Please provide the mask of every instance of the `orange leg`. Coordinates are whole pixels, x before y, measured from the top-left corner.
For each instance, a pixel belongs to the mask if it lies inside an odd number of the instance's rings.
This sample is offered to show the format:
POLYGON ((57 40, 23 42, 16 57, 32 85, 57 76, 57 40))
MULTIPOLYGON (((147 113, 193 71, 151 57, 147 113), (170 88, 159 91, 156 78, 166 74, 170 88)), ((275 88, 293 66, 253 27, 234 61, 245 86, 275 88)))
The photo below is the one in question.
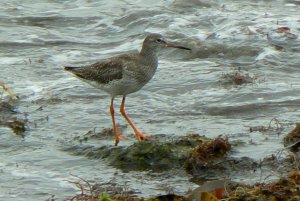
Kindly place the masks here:
POLYGON ((120 134, 118 127, 116 125, 114 111, 114 97, 112 97, 111 100, 110 111, 112 119, 114 132, 115 134, 115 146, 117 146, 120 140, 121 138, 122 140, 122 136, 120 134))
POLYGON ((130 125, 134 131, 135 133, 135 134, 139 140, 147 140, 148 138, 148 137, 143 135, 136 127, 127 114, 126 115, 125 108, 125 98, 127 97, 123 96, 120 110, 121 113, 130 125))

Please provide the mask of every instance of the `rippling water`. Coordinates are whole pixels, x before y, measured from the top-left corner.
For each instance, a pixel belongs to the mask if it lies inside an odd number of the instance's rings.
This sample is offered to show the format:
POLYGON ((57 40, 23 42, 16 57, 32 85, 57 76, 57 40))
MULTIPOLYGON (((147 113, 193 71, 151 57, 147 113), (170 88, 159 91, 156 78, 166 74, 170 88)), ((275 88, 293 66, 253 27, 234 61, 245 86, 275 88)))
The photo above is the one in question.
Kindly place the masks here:
MULTIPOLYGON (((150 177, 147 172, 132 172, 126 174, 108 166, 104 162, 71 155, 62 151, 63 143, 96 127, 96 131, 112 126, 109 114, 109 96, 74 78, 62 70, 64 65, 83 65, 130 50, 139 49, 142 41, 147 32, 160 32, 168 39, 192 48, 193 52, 185 52, 178 50, 166 50, 161 52, 159 68, 154 78, 140 91, 129 96, 127 100, 127 111, 142 130, 153 135, 158 134, 181 135, 192 132, 204 134, 210 137, 225 135, 244 141, 247 145, 236 152, 236 156, 249 156, 258 159, 282 149, 281 136, 268 136, 269 140, 260 133, 248 134, 249 126, 268 125, 273 117, 289 125, 299 121, 300 89, 300 39, 294 36, 300 35, 300 4, 298 0, 259 1, 186 1, 182 0, 152 1, 128 1, 122 0, 106 1, 87 0, 67 1, 53 0, 35 1, 8 0, 0 2, 0 60, 1 70, 0 79, 21 97, 17 108, 19 117, 24 118, 25 113, 30 123, 24 139, 14 135, 11 130, 5 127, 0 127, 0 184, 0 200, 44 200, 54 195, 59 200, 65 199, 78 191, 67 181, 72 179, 71 174, 98 181, 108 181, 114 179, 121 183, 128 182, 132 189, 145 189, 144 196, 163 192, 162 186, 167 183, 181 193, 194 186, 187 175, 181 175, 161 181, 160 175, 156 178, 150 177), (225 74, 237 72, 238 67, 244 73, 256 78, 254 83, 239 86, 223 84, 222 79, 225 74), (289 27, 294 35, 290 37, 275 31, 279 27, 289 27), (272 43, 277 44, 284 49, 279 50, 273 47, 272 43), (268 33, 272 41, 266 39, 268 33)), ((122 125, 126 123, 118 115, 118 120, 122 125)), ((128 127, 124 133, 133 133, 128 127)), ((130 140, 122 145, 134 142, 130 140)))

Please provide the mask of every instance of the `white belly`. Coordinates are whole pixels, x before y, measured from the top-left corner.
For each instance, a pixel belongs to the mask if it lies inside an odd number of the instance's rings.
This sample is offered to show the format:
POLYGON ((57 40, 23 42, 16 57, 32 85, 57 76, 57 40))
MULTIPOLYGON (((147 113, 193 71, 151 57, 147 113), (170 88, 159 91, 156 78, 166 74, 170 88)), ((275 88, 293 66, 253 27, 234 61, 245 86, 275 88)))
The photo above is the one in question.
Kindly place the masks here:
POLYGON ((127 80, 121 79, 119 80, 115 80, 110 82, 106 84, 102 84, 96 83, 98 82, 84 80, 84 81, 93 86, 104 91, 112 96, 125 95, 136 92, 137 91, 141 89, 147 82, 143 83, 139 83, 135 80, 131 80, 125 79, 127 80))

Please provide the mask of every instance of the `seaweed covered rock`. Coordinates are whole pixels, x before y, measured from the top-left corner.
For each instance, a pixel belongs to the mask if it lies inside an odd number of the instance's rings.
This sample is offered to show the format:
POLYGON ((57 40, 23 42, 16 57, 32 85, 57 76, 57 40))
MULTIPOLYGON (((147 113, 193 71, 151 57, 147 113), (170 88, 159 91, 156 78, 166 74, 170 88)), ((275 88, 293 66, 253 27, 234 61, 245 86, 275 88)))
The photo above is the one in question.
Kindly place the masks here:
POLYGON ((299 189, 300 181, 300 170, 293 170, 286 176, 281 177, 279 180, 269 183, 258 183, 252 186, 244 185, 239 185, 231 189, 227 189, 228 195, 226 199, 233 201, 246 200, 252 201, 256 200, 260 200, 271 201, 276 200, 293 201, 300 200, 300 193, 299 189))
POLYGON ((231 145, 228 140, 228 138, 218 137, 217 138, 205 141, 201 143, 191 151, 185 163, 185 168, 187 172, 193 175, 195 181, 205 179, 224 178, 237 177, 245 173, 245 171, 251 172, 256 170, 259 166, 259 163, 250 158, 246 157, 238 158, 234 158, 227 155, 227 152, 231 150, 231 145))
MULTIPOLYGON (((160 141, 157 140, 137 142, 129 146, 118 147, 110 146, 103 146, 97 147, 89 145, 77 145, 69 147, 65 150, 72 152, 77 155, 84 155, 90 158, 98 159, 99 158, 103 158, 107 159, 110 164, 121 169, 126 171, 131 170, 144 170, 149 169, 157 171, 170 169, 177 167, 182 167, 189 155, 192 150, 204 142, 211 140, 205 137, 195 134, 190 134, 185 136, 179 137, 175 139, 169 136, 163 135, 159 137, 160 141)), ((106 132, 107 128, 102 131, 106 132)), ((83 142, 80 140, 81 144, 83 142)))
POLYGON ((7 126, 12 129, 14 133, 23 137, 24 137, 24 133, 26 130, 26 123, 25 121, 21 119, 14 118, 10 120, 6 123, 6 127, 7 126))
POLYGON ((255 201, 259 200, 266 201, 273 201, 277 200, 292 201, 300 200, 300 193, 299 189, 300 179, 300 170, 292 170, 285 176, 280 177, 277 181, 257 183, 253 185, 249 185, 228 180, 217 180, 205 182, 205 183, 191 192, 187 194, 187 201, 203 200, 202 193, 205 192, 210 192, 210 194, 215 196, 215 199, 203 199, 206 200, 222 200, 239 201, 243 200, 248 201, 255 201))
POLYGON ((300 143, 300 123, 297 123, 295 128, 286 135, 283 140, 284 142, 284 146, 292 148, 291 149, 291 151, 297 151, 299 149, 300 143))
POLYGON ((3 98, 1 93, 0 95, 0 126, 6 126, 12 129, 14 133, 15 133, 22 136, 26 129, 25 128, 25 121, 21 119, 17 119, 15 116, 16 112, 15 107, 15 100, 19 99, 19 97, 12 92, 4 83, 0 81, 0 86, 4 92, 8 94, 8 98, 3 98))
POLYGON ((218 137, 218 138, 211 140, 206 141, 198 145, 191 153, 189 157, 190 160, 195 160, 204 163, 204 165, 208 163, 208 162, 217 158, 223 157, 231 148, 231 146, 227 138, 218 137))
POLYGON ((201 144, 205 141, 210 141, 206 137, 195 134, 188 134, 190 135, 183 136, 176 139, 171 139, 166 137, 163 141, 144 141, 138 142, 124 149, 123 149, 109 157, 112 165, 120 168, 124 170, 126 169, 130 170, 135 169, 141 170, 145 169, 160 170, 164 170, 173 168, 178 166, 182 166, 187 159, 189 154, 193 149, 201 144))
POLYGON ((288 175, 282 177, 275 181, 267 183, 266 182, 249 185, 228 180, 217 180, 205 182, 204 184, 193 190, 186 195, 169 194, 152 197, 147 199, 136 197, 136 191, 128 191, 117 183, 103 183, 93 184, 86 180, 79 177, 80 181, 70 181, 82 192, 67 200, 103 200, 126 201, 141 201, 145 200, 150 201, 186 201, 211 200, 250 201, 275 201, 279 200, 286 201, 296 201, 300 200, 300 193, 299 189, 300 181, 300 171, 297 169, 289 172, 288 175))
POLYGON ((185 167, 188 172, 192 173, 201 169, 204 170, 202 169, 210 168, 214 163, 219 162, 223 160, 223 156, 231 149, 231 146, 227 138, 223 138, 219 137, 217 138, 212 140, 208 140, 202 143, 201 143, 191 151, 185 163, 185 167))
POLYGON ((168 169, 173 167, 179 165, 182 158, 174 153, 177 151, 172 150, 171 144, 165 144, 153 141, 142 141, 133 145, 128 147, 129 148, 124 149, 117 153, 116 152, 112 158, 111 156, 111 165, 119 167, 124 170, 141 169, 149 169, 149 168, 158 170, 159 169, 168 169))

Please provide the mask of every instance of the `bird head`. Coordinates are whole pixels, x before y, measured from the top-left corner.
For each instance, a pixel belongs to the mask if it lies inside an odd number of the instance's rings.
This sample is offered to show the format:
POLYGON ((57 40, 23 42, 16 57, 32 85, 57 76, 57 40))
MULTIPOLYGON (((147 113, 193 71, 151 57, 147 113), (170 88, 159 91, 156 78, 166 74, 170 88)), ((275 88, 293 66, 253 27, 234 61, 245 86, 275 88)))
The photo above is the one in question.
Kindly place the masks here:
POLYGON ((176 45, 172 43, 166 41, 162 35, 156 33, 152 33, 147 36, 144 41, 144 46, 147 46, 154 50, 167 47, 176 48, 181 49, 190 50, 192 49, 188 48, 182 46, 176 45))

